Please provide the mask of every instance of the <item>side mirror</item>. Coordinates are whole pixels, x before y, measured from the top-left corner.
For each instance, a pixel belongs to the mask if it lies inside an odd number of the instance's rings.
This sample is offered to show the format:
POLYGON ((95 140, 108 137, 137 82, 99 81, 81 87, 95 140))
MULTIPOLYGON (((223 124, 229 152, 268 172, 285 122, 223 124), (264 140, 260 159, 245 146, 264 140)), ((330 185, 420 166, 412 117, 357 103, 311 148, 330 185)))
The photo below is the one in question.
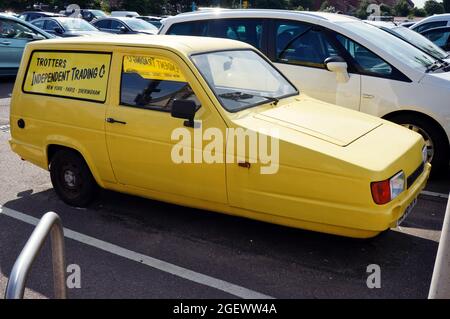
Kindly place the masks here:
POLYGON ((46 39, 43 35, 37 34, 32 34, 31 36, 31 40, 35 41, 36 40, 41 40, 46 39))
POLYGON ((173 105, 172 103, 171 116, 175 118, 187 119, 184 123, 185 126, 190 127, 194 127, 194 120, 195 114, 197 110, 197 106, 195 102, 191 100, 174 100, 173 105))
POLYGON ((347 70, 348 66, 346 62, 342 57, 338 56, 328 57, 324 62, 324 63, 327 69, 332 72, 336 73, 336 77, 337 81, 341 83, 345 83, 349 81, 350 77, 347 70))
POLYGON ((54 30, 55 33, 59 34, 63 34, 64 33, 62 29, 59 27, 55 27, 54 30))
POLYGON ((120 32, 123 33, 127 33, 128 31, 126 27, 125 26, 121 26, 119 29, 120 32))

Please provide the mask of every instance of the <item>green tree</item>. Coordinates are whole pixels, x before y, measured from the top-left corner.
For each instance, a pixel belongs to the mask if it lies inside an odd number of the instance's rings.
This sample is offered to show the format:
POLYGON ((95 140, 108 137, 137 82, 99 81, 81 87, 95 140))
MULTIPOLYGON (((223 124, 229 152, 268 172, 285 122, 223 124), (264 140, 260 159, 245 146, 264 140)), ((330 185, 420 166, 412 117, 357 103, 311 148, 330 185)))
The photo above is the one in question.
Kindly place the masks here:
POLYGON ((310 9, 311 8, 313 4, 313 0, 289 0, 287 1, 288 5, 287 8, 290 9, 297 10, 301 10, 310 9))
POLYGON ((427 14, 430 15, 437 14, 441 14, 445 12, 445 10, 443 4, 438 2, 434 0, 429 0, 425 2, 424 8, 427 14))
POLYGON ((383 4, 380 7, 382 17, 383 16, 390 16, 394 15, 393 9, 390 6, 383 4))
POLYGON ((394 11, 395 15, 404 17, 408 16, 411 12, 411 9, 409 4, 407 0, 399 0, 394 7, 394 11))
POLYGON ((443 0, 443 3, 444 9, 446 13, 450 13, 450 0, 443 0))
POLYGON ((288 1, 286 0, 254 0, 252 3, 252 7, 255 8, 275 9, 283 9, 287 8, 288 4, 288 1))
POLYGON ((423 8, 419 8, 415 7, 413 10, 413 15, 416 17, 425 17, 427 16, 427 12, 423 8))
POLYGON ((362 0, 359 5, 357 9, 356 8, 355 16, 361 19, 366 20, 369 15, 369 13, 367 13, 367 9, 370 3, 371 4, 376 2, 372 0, 362 0))

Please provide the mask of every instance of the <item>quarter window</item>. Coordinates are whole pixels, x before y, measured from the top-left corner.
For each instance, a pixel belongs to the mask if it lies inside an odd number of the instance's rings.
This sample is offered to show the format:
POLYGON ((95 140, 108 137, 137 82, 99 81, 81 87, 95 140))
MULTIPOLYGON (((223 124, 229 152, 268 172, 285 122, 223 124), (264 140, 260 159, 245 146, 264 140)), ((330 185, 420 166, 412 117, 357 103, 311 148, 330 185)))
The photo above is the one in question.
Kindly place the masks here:
POLYGON ((207 21, 205 20, 206 21, 185 22, 172 25, 168 31, 167 34, 172 35, 176 35, 197 36, 205 36, 206 34, 206 29, 207 21))
POLYGON ((125 56, 123 62, 121 85, 120 100, 121 105, 170 112, 174 100, 194 100, 199 107, 200 104, 192 89, 185 79, 180 69, 174 62, 167 59, 154 56, 125 56))

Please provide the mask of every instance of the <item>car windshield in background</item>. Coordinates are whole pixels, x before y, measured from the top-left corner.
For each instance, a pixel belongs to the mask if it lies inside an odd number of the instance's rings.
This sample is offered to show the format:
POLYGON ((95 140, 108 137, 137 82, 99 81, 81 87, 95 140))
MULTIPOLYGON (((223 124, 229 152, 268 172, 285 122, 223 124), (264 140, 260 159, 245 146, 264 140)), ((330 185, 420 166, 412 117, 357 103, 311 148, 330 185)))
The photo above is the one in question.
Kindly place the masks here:
POLYGON ((254 51, 248 50, 238 50, 234 51, 222 51, 192 55, 192 59, 197 68, 202 74, 218 98, 221 104, 227 111, 234 112, 257 105, 269 102, 276 102, 281 98, 296 95, 298 92, 296 88, 286 80, 286 78, 270 64, 254 51))
POLYGON ((139 19, 135 18, 130 18, 125 21, 128 26, 133 30, 136 31, 154 31, 155 33, 159 30, 155 26, 149 23, 139 19))
POLYGON ((99 10, 91 10, 90 12, 96 17, 107 17, 107 16, 103 11, 99 10))
POLYGON ((97 31, 99 30, 84 20, 83 19, 73 18, 64 18, 62 19, 58 19, 58 22, 62 25, 65 30, 72 31, 97 31))
POLYGON ((407 41, 411 43, 434 57, 438 59, 445 59, 450 56, 444 51, 432 42, 425 37, 418 33, 408 28, 401 26, 391 29, 396 33, 407 41))
POLYGON ((412 68, 425 72, 436 63, 436 59, 427 54, 408 43, 400 39, 393 35, 389 36, 386 36, 387 32, 379 28, 360 21, 356 21, 352 22, 342 22, 340 25, 348 30, 350 33, 354 33, 362 37, 371 41, 376 46, 390 54, 397 57, 412 68))

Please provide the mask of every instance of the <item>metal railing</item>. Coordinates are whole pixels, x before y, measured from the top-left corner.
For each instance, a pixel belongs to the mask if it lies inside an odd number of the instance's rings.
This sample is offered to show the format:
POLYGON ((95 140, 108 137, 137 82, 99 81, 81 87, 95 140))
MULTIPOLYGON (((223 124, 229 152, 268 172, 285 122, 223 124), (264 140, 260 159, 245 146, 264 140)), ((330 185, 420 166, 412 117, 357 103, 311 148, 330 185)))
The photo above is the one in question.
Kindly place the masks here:
POLYGON ((440 239, 431 283, 428 298, 431 299, 450 299, 450 198, 448 201, 440 239))
POLYGON ((25 286, 29 271, 36 257, 40 251, 47 237, 50 233, 51 239, 52 258, 53 272, 53 278, 55 298, 64 300, 67 296, 65 278, 65 263, 64 240, 63 228, 60 217, 55 212, 48 212, 43 216, 22 250, 13 267, 9 278, 5 294, 5 299, 23 299, 25 286))

